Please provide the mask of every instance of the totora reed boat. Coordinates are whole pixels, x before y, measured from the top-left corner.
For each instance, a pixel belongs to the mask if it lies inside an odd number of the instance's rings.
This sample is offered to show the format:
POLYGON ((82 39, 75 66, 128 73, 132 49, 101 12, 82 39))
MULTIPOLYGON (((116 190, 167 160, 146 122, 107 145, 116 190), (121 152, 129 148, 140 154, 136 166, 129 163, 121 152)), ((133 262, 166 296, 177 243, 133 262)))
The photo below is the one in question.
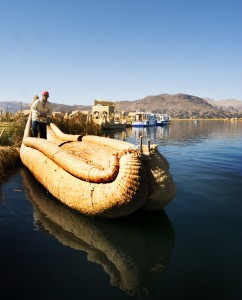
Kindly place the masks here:
POLYGON ((42 185, 56 198, 69 207, 85 215, 107 218, 116 218, 126 216, 141 208, 148 210, 160 210, 175 196, 175 186, 172 177, 169 172, 169 165, 166 159, 158 152, 157 145, 142 146, 140 152, 135 145, 127 142, 104 137, 88 135, 69 135, 64 133, 52 123, 47 128, 47 140, 31 137, 31 115, 26 125, 22 144, 20 150, 20 155, 22 162, 42 185))

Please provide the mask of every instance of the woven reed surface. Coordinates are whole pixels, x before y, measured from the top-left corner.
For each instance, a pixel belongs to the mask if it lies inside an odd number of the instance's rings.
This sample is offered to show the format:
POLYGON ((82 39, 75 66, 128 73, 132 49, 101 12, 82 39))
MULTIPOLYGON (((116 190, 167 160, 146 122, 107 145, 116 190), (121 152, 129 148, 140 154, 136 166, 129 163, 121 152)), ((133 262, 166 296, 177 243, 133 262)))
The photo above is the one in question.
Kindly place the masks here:
POLYGON ((49 125, 47 125, 47 140, 53 143, 53 144, 60 145, 64 142, 63 140, 56 136, 56 135, 49 125))
POLYGON ((74 177, 63 169, 41 152, 37 150, 27 146, 23 143, 20 150, 20 154, 22 161, 37 179, 49 192, 66 205, 86 215, 96 215, 111 218, 121 217, 129 214, 141 207, 146 200, 148 192, 148 183, 143 177, 143 168, 139 157, 132 153, 123 155, 120 159, 119 173, 114 181, 107 183, 91 183, 74 177))
MULTIPOLYGON (((118 173, 119 169, 119 159, 117 155, 113 155, 109 156, 108 165, 106 168, 95 166, 94 164, 90 164, 90 160, 86 157, 79 157, 62 149, 56 145, 44 139, 38 139, 30 137, 28 138, 24 138, 23 143, 28 147, 39 150, 41 152, 63 169, 76 177, 89 182, 108 182, 113 181, 116 177, 118 173)), ((101 155, 95 159, 102 159, 101 155)))
MULTIPOLYGON (((81 142, 76 141, 80 136, 71 136, 64 134, 53 124, 48 128, 48 140, 24 137, 20 152, 22 161, 31 171, 40 183, 44 185, 56 198, 70 207, 82 213, 89 215, 95 215, 112 218, 128 215, 142 206, 146 209, 151 210, 163 208, 175 196, 175 186, 172 178, 169 172, 169 165, 167 161, 158 151, 156 145, 151 146, 151 152, 147 155, 142 156, 133 144, 117 140, 95 136, 83 136, 81 142)), ((143 146, 143 153, 147 152, 146 146, 143 146)))
POLYGON ((24 138, 32 136, 31 131, 31 125, 32 121, 31 112, 30 112, 25 128, 23 139, 24 138))
MULTIPOLYGON (((156 145, 152 145, 151 148, 150 157, 145 160, 146 165, 147 169, 149 184, 149 194, 146 202, 142 209, 153 210, 158 210, 164 208, 174 197, 176 192, 176 188, 172 177, 169 171, 169 164, 165 157, 159 152, 156 145)), ((144 152, 148 152, 147 146, 144 146, 144 152)))
POLYGON ((74 142, 65 144, 61 146, 61 150, 62 149, 79 157, 80 157, 90 164, 96 166, 101 169, 105 169, 110 167, 110 159, 112 155, 118 155, 117 151, 113 151, 113 150, 106 147, 98 147, 89 142, 83 142, 85 141, 81 142, 74 142))
POLYGON ((91 135, 87 135, 82 137, 82 141, 88 141, 97 145, 104 145, 105 147, 109 147, 114 150, 119 151, 124 150, 128 151, 131 150, 135 150, 136 148, 134 144, 125 141, 117 140, 109 138, 96 136, 91 135))
POLYGON ((75 135, 65 134, 53 123, 51 123, 50 126, 51 128, 54 132, 56 136, 60 139, 64 141, 74 141, 81 140, 82 135, 75 135))

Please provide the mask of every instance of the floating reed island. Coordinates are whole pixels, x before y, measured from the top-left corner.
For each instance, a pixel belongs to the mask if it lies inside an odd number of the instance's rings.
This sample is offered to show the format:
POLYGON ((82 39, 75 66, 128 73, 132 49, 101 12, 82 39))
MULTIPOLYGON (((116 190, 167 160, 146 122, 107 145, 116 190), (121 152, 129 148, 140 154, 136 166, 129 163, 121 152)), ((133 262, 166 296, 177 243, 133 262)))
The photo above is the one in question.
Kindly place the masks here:
POLYGON ((56 198, 69 207, 85 215, 107 218, 116 218, 126 216, 139 209, 154 210, 160 210, 171 201, 175 194, 175 186, 169 170, 169 162, 158 152, 157 145, 141 146, 140 150, 133 144, 123 141, 91 135, 71 135, 63 133, 55 124, 51 123, 47 128, 47 140, 31 137, 31 115, 26 125, 22 144, 20 150, 20 156, 23 163, 40 183, 56 198))

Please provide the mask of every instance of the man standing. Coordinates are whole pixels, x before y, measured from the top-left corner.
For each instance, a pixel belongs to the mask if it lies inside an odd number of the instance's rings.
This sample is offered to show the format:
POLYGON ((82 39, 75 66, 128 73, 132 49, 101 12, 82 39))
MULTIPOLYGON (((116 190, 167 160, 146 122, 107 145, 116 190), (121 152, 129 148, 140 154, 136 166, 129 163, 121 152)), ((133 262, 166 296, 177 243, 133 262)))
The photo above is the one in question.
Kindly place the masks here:
POLYGON ((48 139, 47 138, 47 128, 46 130, 47 123, 49 123, 52 116, 52 107, 51 103, 47 101, 49 97, 49 93, 45 90, 42 94, 42 99, 39 99, 34 102, 31 107, 32 119, 32 133, 34 137, 38 137, 38 129, 40 134, 40 138, 48 139))

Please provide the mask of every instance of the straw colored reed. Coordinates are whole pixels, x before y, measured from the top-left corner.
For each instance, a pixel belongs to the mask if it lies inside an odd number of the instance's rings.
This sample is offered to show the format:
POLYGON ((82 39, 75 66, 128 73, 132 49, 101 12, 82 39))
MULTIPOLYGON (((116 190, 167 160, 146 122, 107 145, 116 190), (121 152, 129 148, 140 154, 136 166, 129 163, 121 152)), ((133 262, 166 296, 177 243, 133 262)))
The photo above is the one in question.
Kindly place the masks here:
POLYGON ((50 126, 56 136, 60 139, 64 141, 81 141, 82 137, 82 135, 72 135, 63 133, 54 123, 51 123, 50 126))
MULTIPOLYGON (((109 164, 108 168, 99 168, 93 164, 90 164, 90 161, 63 150, 56 145, 50 143, 46 140, 33 138, 29 137, 24 139, 24 144, 28 147, 38 150, 45 155, 59 166, 64 170, 78 178, 90 182, 98 182, 96 183, 105 182, 110 182, 116 178, 119 170, 119 161, 117 155, 110 156, 108 160, 109 164)), ((135 168, 135 166, 132 167, 135 168)))
MULTIPOLYGON (((157 145, 151 145, 150 150, 150 154, 145 160, 147 171, 149 183, 149 192, 146 203, 144 204, 143 209, 150 210, 156 210, 164 208, 174 197, 176 192, 176 188, 172 177, 169 171, 169 164, 165 157, 161 155, 157 148, 157 145)), ((144 152, 148 152, 147 146, 143 146, 144 152)))
POLYGON ((20 153, 22 161, 41 184, 46 187, 49 192, 62 202, 70 207, 87 215, 97 215, 105 217, 118 217, 128 215, 142 206, 146 200, 148 192, 148 186, 147 181, 142 179, 142 164, 131 154, 123 155, 120 160, 119 173, 114 181, 106 183, 92 183, 76 178, 63 169, 41 152, 37 150, 22 144, 20 153), (130 169, 130 164, 135 166, 135 170, 130 169))
POLYGON ((165 158, 159 154, 156 145, 152 146, 148 155, 144 153, 148 151, 143 147, 143 154, 132 144, 127 142, 101 137, 88 135, 84 136, 74 135, 68 135, 61 132, 59 128, 52 124, 48 127, 47 140, 34 138, 30 137, 30 121, 26 126, 24 137, 20 152, 22 161, 42 185, 53 195, 63 203, 72 208, 86 215, 98 216, 110 218, 114 218, 128 215, 141 207, 151 210, 163 208, 174 196, 175 190, 171 175, 169 173, 169 165, 165 158))

